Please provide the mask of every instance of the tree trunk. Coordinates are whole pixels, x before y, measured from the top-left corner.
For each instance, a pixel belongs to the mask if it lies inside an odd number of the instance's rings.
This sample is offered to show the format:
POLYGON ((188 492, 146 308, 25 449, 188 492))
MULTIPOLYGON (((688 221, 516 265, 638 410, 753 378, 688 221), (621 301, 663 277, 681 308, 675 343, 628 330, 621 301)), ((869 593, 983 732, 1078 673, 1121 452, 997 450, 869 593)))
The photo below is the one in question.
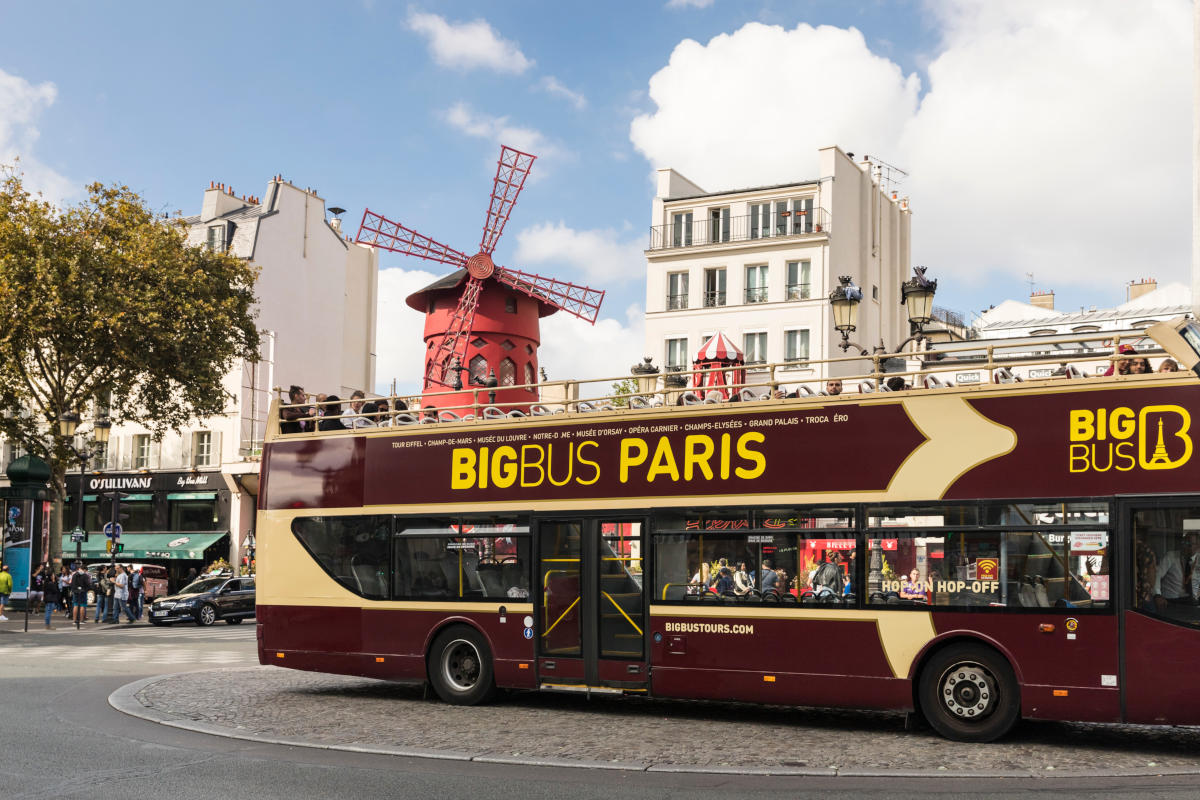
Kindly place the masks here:
POLYGON ((63 517, 64 507, 63 499, 66 495, 65 486, 65 467, 58 467, 53 470, 51 484, 55 495, 51 505, 50 534, 50 540, 48 544, 48 558, 57 570, 61 562, 62 550, 63 517))

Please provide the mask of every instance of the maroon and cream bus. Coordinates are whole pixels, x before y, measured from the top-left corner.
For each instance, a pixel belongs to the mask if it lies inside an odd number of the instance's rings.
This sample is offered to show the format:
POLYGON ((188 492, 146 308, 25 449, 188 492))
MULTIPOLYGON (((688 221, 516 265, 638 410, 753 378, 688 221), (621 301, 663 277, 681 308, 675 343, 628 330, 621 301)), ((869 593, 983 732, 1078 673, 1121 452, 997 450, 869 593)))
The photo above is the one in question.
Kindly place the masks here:
POLYGON ((273 426, 265 449, 258 527, 258 642, 262 664, 430 684, 447 703, 479 704, 498 689, 557 690, 915 711, 947 738, 983 742, 1001 736, 1019 719, 1200 724, 1200 690, 1187 679, 1200 657, 1200 474, 1193 420, 1200 420, 1200 384, 1192 372, 1177 372, 748 401, 593 410, 423 424, 414 415, 386 426, 281 435, 273 426))

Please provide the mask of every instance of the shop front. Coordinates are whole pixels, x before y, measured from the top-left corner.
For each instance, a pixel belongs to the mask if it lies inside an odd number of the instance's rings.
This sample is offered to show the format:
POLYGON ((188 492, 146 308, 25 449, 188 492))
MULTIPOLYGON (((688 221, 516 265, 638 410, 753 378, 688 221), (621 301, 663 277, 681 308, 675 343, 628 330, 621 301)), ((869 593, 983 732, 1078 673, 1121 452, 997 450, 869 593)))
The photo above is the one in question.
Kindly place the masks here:
MULTIPOLYGON (((229 552, 230 493, 219 471, 192 472, 114 473, 83 476, 84 527, 90 536, 80 549, 84 561, 111 560, 102 530, 112 517, 112 494, 119 491, 123 550, 115 560, 122 563, 154 563, 167 567, 171 590, 178 589, 193 570, 197 573, 229 552)), ((64 519, 77 520, 80 475, 67 476, 68 503, 64 519)), ((64 534, 62 547, 64 558, 72 558, 77 546, 64 534)))

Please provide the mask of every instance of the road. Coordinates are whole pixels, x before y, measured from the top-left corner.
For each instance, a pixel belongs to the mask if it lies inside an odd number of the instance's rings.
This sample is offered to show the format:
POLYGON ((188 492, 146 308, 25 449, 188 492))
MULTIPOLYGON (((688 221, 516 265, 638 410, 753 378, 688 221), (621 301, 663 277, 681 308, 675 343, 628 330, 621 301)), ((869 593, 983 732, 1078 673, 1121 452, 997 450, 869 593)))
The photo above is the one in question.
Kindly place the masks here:
MULTIPOLYGON (((176 800, 239 798, 302 800, 309 798, 497 798, 597 800, 688 798, 728 795, 743 798, 793 798, 933 796, 950 798, 1052 793, 1057 798, 1168 798, 1196 797, 1197 777, 1012 781, 890 778, 876 779, 771 777, 746 775, 666 774, 452 762, 258 744, 169 728, 123 715, 108 706, 107 696, 124 684, 151 675, 255 664, 254 625, 168 628, 92 626, 78 632, 69 626, 22 634, 10 622, 0 633, 0 796, 6 800, 126 797, 158 797, 176 800)), ((412 718, 395 720, 397 725, 421 724, 412 718)))

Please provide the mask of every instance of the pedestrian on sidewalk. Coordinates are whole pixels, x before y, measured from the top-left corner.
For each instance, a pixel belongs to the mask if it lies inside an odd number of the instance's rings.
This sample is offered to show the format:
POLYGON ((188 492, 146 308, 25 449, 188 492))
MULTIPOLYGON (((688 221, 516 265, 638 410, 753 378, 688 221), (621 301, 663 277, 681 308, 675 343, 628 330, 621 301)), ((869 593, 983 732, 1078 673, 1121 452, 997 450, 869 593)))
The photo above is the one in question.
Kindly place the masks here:
POLYGON ((6 604, 9 596, 12 590, 12 577, 6 564, 0 564, 0 621, 7 621, 8 619, 4 614, 6 604))
POLYGON ((45 584, 48 578, 52 579, 54 574, 50 562, 38 566, 31 578, 27 599, 30 611, 35 614, 40 610, 40 604, 43 600, 45 584))
POLYGON ((48 631, 52 629, 51 622, 52 614, 58 607, 61 602, 61 595, 59 587, 52 570, 47 570, 48 579, 44 581, 43 586, 44 615, 45 627, 48 631))
POLYGON ((111 587, 104 565, 101 565, 96 572, 97 577, 93 584, 93 590, 95 597, 96 608, 94 618, 94 624, 100 623, 102 618, 106 616, 108 605, 107 601, 109 591, 111 587))
POLYGON ((144 585, 143 576, 140 567, 134 571, 131 565, 126 568, 130 570, 128 587, 129 591, 129 604, 133 617, 140 620, 142 615, 142 598, 144 590, 144 585))
POLYGON ((90 577, 84 568, 82 562, 76 562, 74 571, 70 580, 72 611, 77 626, 85 620, 87 605, 87 595, 91 582, 90 577))
POLYGON ((65 563, 61 565, 60 572, 56 579, 58 583, 60 592, 60 597, 65 618, 71 619, 71 603, 72 595, 70 589, 71 572, 65 563))
POLYGON ((106 598, 106 609, 104 621, 107 623, 113 623, 119 621, 118 612, 115 596, 116 590, 116 573, 115 569, 109 568, 105 568, 108 583, 105 590, 106 598))
POLYGON ((124 613, 128 618, 128 623, 133 623, 135 620, 129 608, 128 602, 129 594, 128 590, 129 576, 126 568, 118 565, 116 573, 114 598, 116 602, 116 610, 113 621, 115 623, 119 623, 121 614, 124 613))

